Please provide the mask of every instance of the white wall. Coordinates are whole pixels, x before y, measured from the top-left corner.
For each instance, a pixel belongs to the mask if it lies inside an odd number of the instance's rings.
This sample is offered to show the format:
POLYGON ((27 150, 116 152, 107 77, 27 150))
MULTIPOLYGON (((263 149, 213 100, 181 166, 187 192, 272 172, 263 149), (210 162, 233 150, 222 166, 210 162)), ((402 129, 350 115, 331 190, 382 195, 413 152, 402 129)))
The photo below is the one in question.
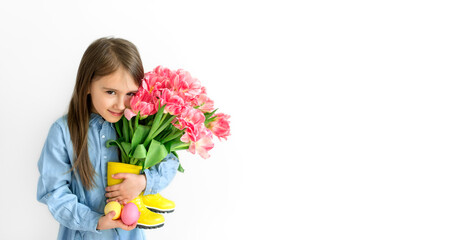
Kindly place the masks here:
POLYGON ((186 173, 178 175, 163 195, 177 202, 177 212, 167 216, 166 227, 148 232, 148 239, 396 239, 468 239, 472 238, 471 150, 472 139, 471 88, 471 7, 464 1, 175 1, 76 1, 1 1, 0 6, 0 140, 1 156, 0 239, 55 239, 58 225, 43 204, 36 202, 37 161, 48 130, 53 121, 65 113, 71 94, 79 61, 87 46, 98 37, 111 36, 126 38, 137 45, 147 71, 158 65, 185 69, 201 80, 220 110, 231 115, 232 135, 227 142, 217 143, 207 161, 186 153, 181 156, 186 173))

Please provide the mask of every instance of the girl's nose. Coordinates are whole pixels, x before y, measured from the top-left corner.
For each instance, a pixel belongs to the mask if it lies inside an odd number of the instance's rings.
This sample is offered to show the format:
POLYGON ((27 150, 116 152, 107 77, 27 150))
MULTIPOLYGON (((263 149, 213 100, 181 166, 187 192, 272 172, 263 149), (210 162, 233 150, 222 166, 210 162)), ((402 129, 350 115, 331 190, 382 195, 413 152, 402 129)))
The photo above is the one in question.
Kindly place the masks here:
POLYGON ((120 110, 124 110, 125 108, 125 97, 122 96, 117 98, 117 102, 115 103, 115 107, 120 110))

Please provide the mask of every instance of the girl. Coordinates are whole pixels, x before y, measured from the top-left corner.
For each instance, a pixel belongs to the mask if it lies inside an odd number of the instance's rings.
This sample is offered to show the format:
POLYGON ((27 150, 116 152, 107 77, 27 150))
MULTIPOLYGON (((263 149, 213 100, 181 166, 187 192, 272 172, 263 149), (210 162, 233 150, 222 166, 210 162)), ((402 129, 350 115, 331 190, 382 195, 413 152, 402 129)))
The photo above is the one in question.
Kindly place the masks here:
POLYGON ((175 175, 179 164, 178 159, 170 153, 159 165, 146 170, 140 175, 125 173, 115 174, 114 178, 124 179, 123 183, 107 188, 107 161, 118 161, 118 151, 116 147, 106 148, 105 144, 108 139, 117 139, 113 123, 117 122, 122 116, 125 108, 129 106, 130 99, 137 90, 144 75, 143 67, 138 50, 130 41, 117 38, 100 38, 92 43, 85 52, 80 63, 72 98, 69 107, 68 114, 58 119, 50 129, 38 163, 40 174, 37 191, 37 200, 47 205, 54 218, 60 223, 58 239, 145 239, 144 231, 138 228, 153 228, 163 226, 164 220, 161 214, 148 211, 138 196, 156 194, 168 185, 175 175), (139 208, 141 215, 137 223, 128 227, 120 220, 112 220, 114 212, 102 215, 107 199, 125 203, 132 200, 139 208))

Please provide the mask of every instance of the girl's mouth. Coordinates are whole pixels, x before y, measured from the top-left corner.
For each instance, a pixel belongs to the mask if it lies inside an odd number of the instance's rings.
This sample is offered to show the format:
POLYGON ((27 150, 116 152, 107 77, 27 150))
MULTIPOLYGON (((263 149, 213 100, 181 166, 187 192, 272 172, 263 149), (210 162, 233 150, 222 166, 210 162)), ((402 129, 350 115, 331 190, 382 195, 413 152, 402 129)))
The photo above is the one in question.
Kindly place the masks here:
POLYGON ((108 110, 113 116, 115 116, 119 117, 123 114, 121 113, 119 113, 108 110))

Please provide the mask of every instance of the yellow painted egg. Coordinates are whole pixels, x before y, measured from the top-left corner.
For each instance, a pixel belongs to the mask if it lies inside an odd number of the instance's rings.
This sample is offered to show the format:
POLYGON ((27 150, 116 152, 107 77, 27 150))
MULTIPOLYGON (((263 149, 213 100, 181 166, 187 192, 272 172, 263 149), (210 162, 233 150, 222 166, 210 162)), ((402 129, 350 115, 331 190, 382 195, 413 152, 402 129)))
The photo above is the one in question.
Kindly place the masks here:
POLYGON ((115 211, 115 216, 111 219, 115 220, 119 218, 121 214, 122 205, 115 201, 114 201, 107 203, 104 209, 104 211, 105 215, 112 211, 115 211))

